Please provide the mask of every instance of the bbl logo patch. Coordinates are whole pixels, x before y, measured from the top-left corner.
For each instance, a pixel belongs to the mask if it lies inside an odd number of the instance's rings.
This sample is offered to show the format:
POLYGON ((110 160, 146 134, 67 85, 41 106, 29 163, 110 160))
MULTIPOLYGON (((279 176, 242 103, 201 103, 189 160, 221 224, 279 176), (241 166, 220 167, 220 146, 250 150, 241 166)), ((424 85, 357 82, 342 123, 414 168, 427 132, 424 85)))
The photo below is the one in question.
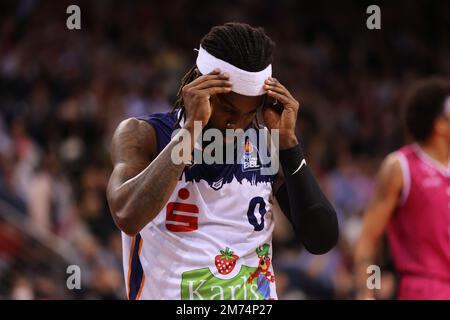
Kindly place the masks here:
POLYGON ((245 137, 244 151, 242 161, 242 172, 256 170, 261 168, 261 166, 259 162, 258 153, 256 149, 249 139, 249 137, 245 137))

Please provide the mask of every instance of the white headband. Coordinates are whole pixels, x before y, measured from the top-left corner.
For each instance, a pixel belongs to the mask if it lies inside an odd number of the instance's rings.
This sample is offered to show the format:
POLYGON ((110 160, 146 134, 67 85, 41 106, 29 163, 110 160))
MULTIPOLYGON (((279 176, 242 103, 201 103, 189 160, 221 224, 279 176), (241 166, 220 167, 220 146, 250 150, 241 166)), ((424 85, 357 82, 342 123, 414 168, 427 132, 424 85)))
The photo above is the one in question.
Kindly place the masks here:
POLYGON ((446 116, 450 116, 450 96, 448 97, 447 98, 444 105, 444 113, 446 116))
POLYGON ((196 63, 199 70, 203 75, 211 72, 216 68, 220 69, 223 72, 229 73, 230 77, 229 79, 232 83, 232 91, 236 92, 236 93, 248 96, 259 96, 265 94, 263 87, 265 80, 272 76, 272 66, 270 63, 264 70, 257 72, 251 72, 240 69, 229 63, 213 56, 200 46, 196 63))

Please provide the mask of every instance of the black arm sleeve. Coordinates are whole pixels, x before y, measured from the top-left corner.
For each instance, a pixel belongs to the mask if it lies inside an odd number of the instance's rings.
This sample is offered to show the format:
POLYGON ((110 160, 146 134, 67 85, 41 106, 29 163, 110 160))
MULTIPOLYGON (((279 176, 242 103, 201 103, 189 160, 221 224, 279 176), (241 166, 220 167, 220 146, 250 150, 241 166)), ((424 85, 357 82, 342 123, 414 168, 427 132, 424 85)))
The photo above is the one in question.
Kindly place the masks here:
POLYGON ((339 234, 337 218, 336 212, 321 190, 311 171, 304 160, 300 144, 290 149, 280 151, 280 162, 283 169, 285 182, 278 191, 276 197, 280 205, 286 216, 292 224, 296 235, 308 251, 314 254, 324 254, 333 248, 337 243, 339 234))

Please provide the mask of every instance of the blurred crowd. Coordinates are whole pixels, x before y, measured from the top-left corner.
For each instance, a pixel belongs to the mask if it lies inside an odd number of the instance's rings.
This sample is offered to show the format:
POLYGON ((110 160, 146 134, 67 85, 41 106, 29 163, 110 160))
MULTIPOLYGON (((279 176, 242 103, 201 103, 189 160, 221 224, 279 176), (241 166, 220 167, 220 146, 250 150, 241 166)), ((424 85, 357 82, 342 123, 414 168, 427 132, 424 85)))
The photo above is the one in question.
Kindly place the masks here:
MULTIPOLYGON (((106 200, 105 191, 111 169, 109 150, 112 132, 124 118, 171 110, 183 75, 195 61, 199 40, 212 26, 230 21, 239 21, 262 27, 277 44, 273 73, 301 103, 297 132, 320 183, 338 211, 341 234, 339 245, 325 256, 314 256, 301 249, 286 230, 290 228, 280 215, 274 238, 274 264, 280 299, 353 299, 352 250, 359 231, 363 210, 370 199, 377 167, 384 156, 406 142, 401 125, 400 102, 406 87, 416 79, 435 74, 450 76, 450 21, 445 15, 450 9, 450 3, 443 1, 399 1, 381 4, 382 30, 366 29, 366 3, 357 1, 289 1, 234 0, 218 3, 204 0, 198 1, 71 1, 7 0, 0 3, 0 205, 0 251, 0 299, 126 299, 125 284, 123 280, 120 233, 112 221, 106 200), (58 251, 51 253, 36 241, 48 233, 71 245, 70 259, 82 269, 82 290, 66 290, 65 270, 54 273, 50 265, 58 251), (67 30, 66 25, 66 7, 77 3, 81 9, 81 30, 67 30), (7 221, 11 215, 27 227, 23 230, 7 221), (23 233, 32 228, 34 236, 23 233), (46 259, 27 258, 45 255, 46 259)), ((395 273, 384 271, 380 298, 391 299, 395 291, 395 273)), ((382 255, 379 262, 390 270, 389 255, 382 255)), ((70 261, 55 262, 65 268, 70 261)))

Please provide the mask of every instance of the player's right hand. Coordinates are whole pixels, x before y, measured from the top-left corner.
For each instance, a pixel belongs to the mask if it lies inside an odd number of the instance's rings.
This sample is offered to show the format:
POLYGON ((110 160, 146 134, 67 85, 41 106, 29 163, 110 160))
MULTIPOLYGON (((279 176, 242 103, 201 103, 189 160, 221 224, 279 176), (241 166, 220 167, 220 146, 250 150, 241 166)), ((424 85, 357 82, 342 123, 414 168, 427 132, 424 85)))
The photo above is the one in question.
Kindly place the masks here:
POLYGON ((207 123, 212 113, 210 101, 210 96, 222 93, 230 93, 232 84, 229 80, 229 73, 221 73, 219 69, 215 69, 210 73, 199 77, 187 85, 182 88, 182 97, 184 106, 186 113, 186 124, 194 125, 194 121, 201 121, 203 128, 207 123))

